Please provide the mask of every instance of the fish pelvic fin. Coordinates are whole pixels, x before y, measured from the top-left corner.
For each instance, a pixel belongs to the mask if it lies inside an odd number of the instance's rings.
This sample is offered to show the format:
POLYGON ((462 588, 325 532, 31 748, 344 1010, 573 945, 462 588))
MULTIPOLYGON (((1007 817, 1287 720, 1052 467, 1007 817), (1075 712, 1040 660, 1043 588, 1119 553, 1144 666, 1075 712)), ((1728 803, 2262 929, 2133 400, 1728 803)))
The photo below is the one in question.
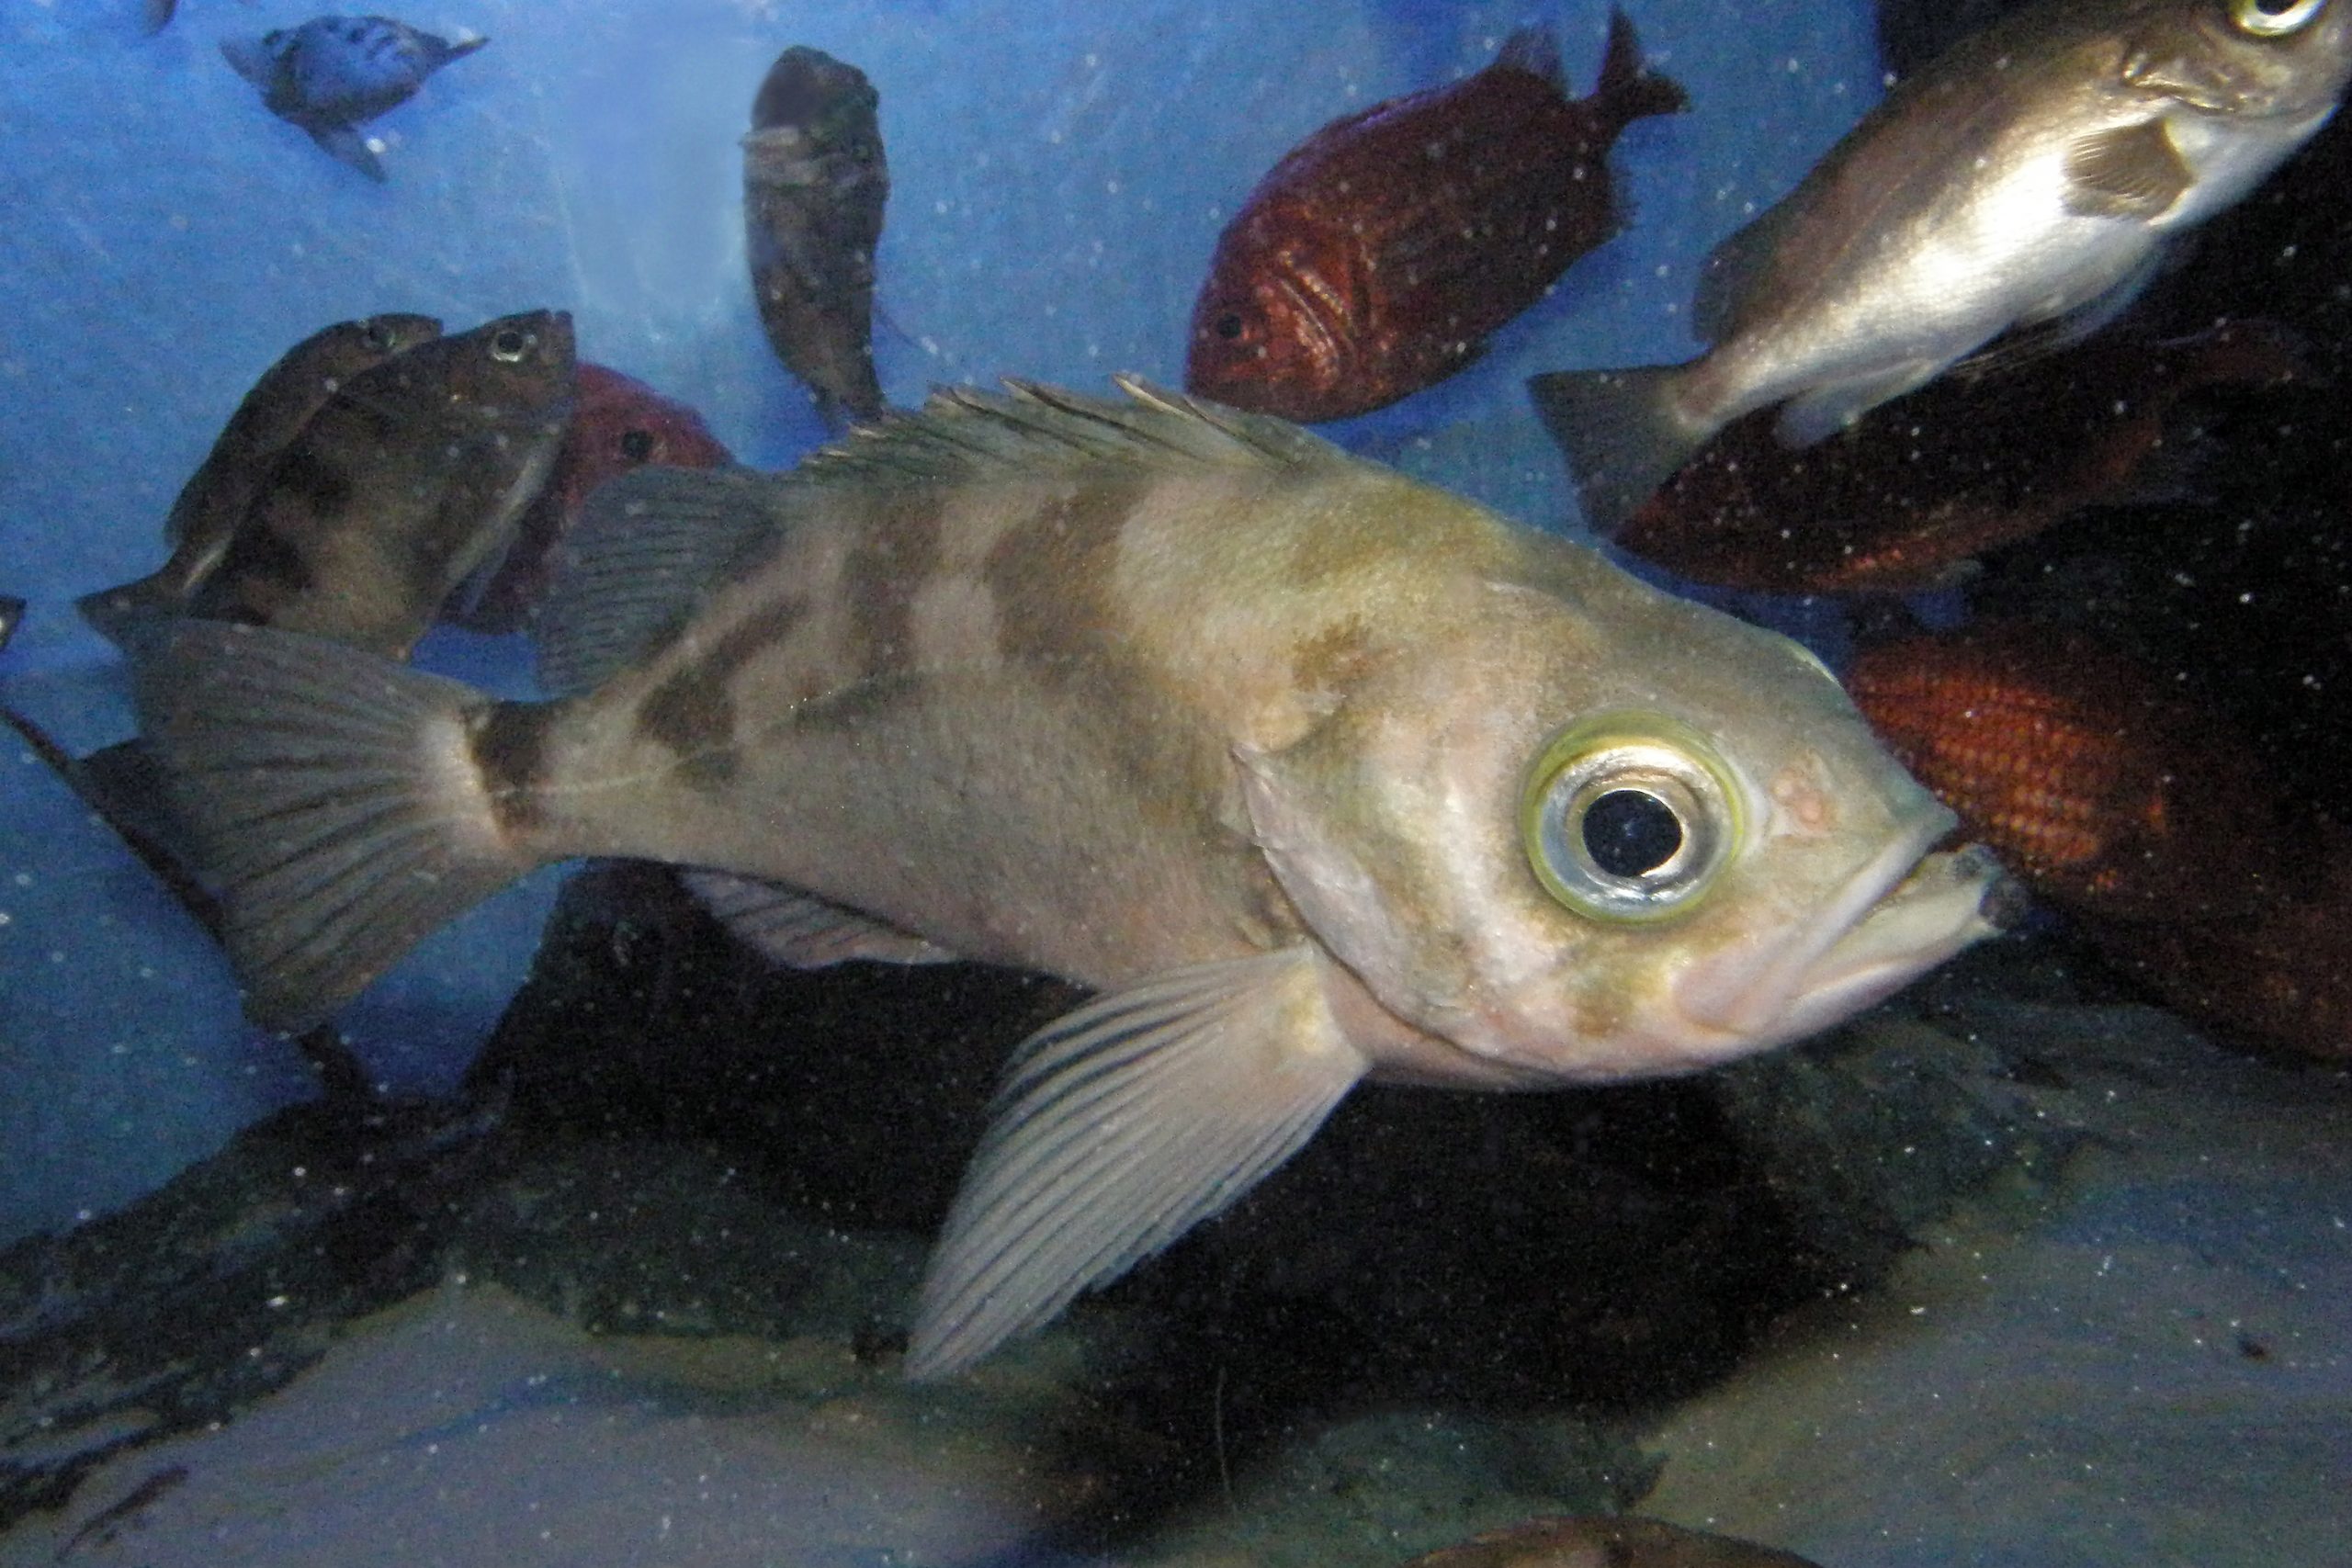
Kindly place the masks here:
POLYGON ((498 703, 468 686, 321 638, 215 622, 184 621, 135 660, 134 686, 142 728, 166 779, 172 812, 200 877, 221 901, 222 940, 245 986, 247 1013, 264 1026, 296 1032, 322 1022, 425 935, 548 858, 528 845, 513 759, 532 757, 540 707, 498 703))
POLYGON ((1247 1192, 1301 1147, 1368 1067, 1343 1034, 1326 1000, 1321 959, 1305 945, 1174 970, 1098 999, 1034 1035, 1017 1053, 998 1099, 995 1116, 961 1188, 929 1269, 905 1366, 910 1378, 935 1379, 966 1370, 1010 1338, 1042 1326, 1080 1292, 1107 1283, 1247 1192))
POLYGON ((1641 118, 1682 112, 1689 107, 1689 96, 1679 82, 1647 68, 1634 25, 1622 10, 1612 9, 1607 44, 1592 107, 1611 139, 1628 123, 1641 118))
POLYGON ((131 651, 148 637, 158 620, 186 612, 188 592, 180 576, 169 566, 149 576, 83 595, 75 601, 76 608, 85 623, 125 651, 131 651))
POLYGON ((1577 486, 1585 524, 1597 534, 1610 536, 1713 434, 1712 426, 1694 426, 1679 413, 1673 399, 1686 367, 1661 366, 1604 370, 1544 373, 1531 378, 1527 385, 1538 413, 1565 455, 1577 486))
POLYGON ((339 124, 304 123, 302 127, 319 147, 336 159, 379 183, 387 183, 388 175, 379 158, 370 146, 365 134, 355 126, 339 124))

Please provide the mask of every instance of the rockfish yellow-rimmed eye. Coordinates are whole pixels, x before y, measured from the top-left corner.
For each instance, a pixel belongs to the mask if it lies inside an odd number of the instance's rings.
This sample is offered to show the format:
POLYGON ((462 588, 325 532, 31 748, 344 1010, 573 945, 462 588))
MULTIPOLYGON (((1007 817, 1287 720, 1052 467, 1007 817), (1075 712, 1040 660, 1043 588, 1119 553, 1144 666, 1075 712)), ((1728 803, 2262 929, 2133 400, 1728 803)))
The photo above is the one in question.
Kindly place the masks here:
POLYGON ((2231 19, 2239 29, 2253 36, 2266 38, 2284 36, 2301 30, 2313 21, 2325 7, 2329 0, 2231 0, 2231 19))
POLYGON ((1616 924, 1662 919, 1691 908, 1740 846, 1745 829, 1738 790, 1715 748, 1693 728, 1658 715, 1615 711, 1564 728, 1548 742, 1529 773, 1521 804, 1521 828, 1531 867, 1549 894, 1577 913, 1616 924))

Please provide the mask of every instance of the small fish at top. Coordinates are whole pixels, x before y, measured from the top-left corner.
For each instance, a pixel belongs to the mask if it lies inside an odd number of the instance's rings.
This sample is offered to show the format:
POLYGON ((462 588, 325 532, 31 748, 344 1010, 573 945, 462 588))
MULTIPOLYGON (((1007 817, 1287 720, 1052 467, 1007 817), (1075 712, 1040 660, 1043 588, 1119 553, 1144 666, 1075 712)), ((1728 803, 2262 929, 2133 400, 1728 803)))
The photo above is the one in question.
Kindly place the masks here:
POLYGON ((470 37, 450 41, 385 17, 322 16, 290 28, 222 41, 220 51, 235 70, 261 91, 266 107, 306 131, 324 151, 378 182, 387 175, 376 151, 356 128, 410 99, 435 71, 487 44, 487 38, 470 37))
POLYGON ((26 600, 13 596, 0 596, 0 650, 5 650, 22 619, 27 607, 26 600))
POLYGON ((573 399, 574 351, 571 319, 563 312, 539 310, 502 318, 470 331, 426 342, 344 382, 279 457, 214 567, 186 599, 186 616, 297 629, 390 657, 404 657, 458 584, 505 551, 522 513, 546 481, 567 428, 573 399))
POLYGON ((2085 508, 2167 497, 2178 491, 2199 445, 2178 436, 2172 416, 2181 400, 2214 387, 2265 388, 2310 378, 2301 344, 2277 323, 2245 320, 2167 342, 2118 330, 2071 349, 1980 374, 1956 373, 1864 417, 1840 437, 1790 450, 1773 437, 1771 412, 1759 410, 1734 422, 1635 510, 1615 539, 1622 547, 1700 583, 1762 592, 1908 592, 1951 586, 1972 573, 1981 554, 2026 539, 2085 508))
POLYGON ((670 862, 739 934, 786 964, 973 959, 1054 973, 1102 993, 1023 1046, 932 1265, 906 1365, 918 1377, 962 1369, 1221 1210, 1287 1158, 1362 1078, 1509 1089, 1688 1073, 1826 1028, 1996 928, 2013 903, 1989 855, 1936 849, 1955 818, 1894 762, 1821 663, 1788 639, 1647 587, 1596 554, 1351 457, 1292 425, 1126 383, 1124 401, 1018 385, 1009 396, 952 389, 780 474, 643 468, 598 491, 537 627, 548 704, 513 704, 310 637, 185 621, 137 670, 141 713, 212 887, 254 1017, 289 1029, 323 1020, 425 933, 535 866, 582 855, 670 862))
POLYGON ((2352 72, 2352 0, 2041 0, 1958 46, 1890 93, 1786 197, 1722 243, 1705 264, 1692 318, 1707 353, 1682 365, 1543 374, 1529 382, 1538 410, 1570 461, 1588 525, 1608 534, 1726 423, 1778 404, 1780 439, 1802 446, 1838 430, 1870 408, 1917 389, 2011 328, 2038 329, 2002 353, 2086 336, 2122 310, 2152 274, 2168 240, 2241 199, 2329 119, 2352 72))
POLYGON ((873 362, 871 344, 876 249, 881 234, 889 181, 877 116, 878 95, 863 72, 811 47, 786 49, 772 65, 754 100, 752 130, 742 139, 746 238, 751 278, 763 329, 782 363, 811 389, 821 415, 838 432, 846 419, 870 423, 886 407, 873 362))
POLYGON ((175 15, 176 0, 141 0, 140 10, 142 31, 151 36, 159 33, 168 26, 175 15))
POLYGON ((1592 1515, 1538 1518, 1487 1533, 1413 1560, 1406 1568, 1820 1568, 1810 1560, 1761 1545, 1632 1516, 1592 1515))
POLYGON ((561 549, 589 495, 608 480, 639 467, 708 468, 732 466, 733 458, 694 409, 619 371, 583 360, 578 367, 574 412, 548 481, 520 520, 514 542, 477 593, 462 594, 444 610, 443 620, 472 630, 497 635, 519 630, 528 622, 560 560, 561 549))
POLYGON ((1286 155, 1264 177, 1221 235, 1192 317, 1185 389, 1232 406, 1313 423, 1380 409, 1455 373, 1478 355, 1491 333, 1544 296, 1568 265, 1611 236, 1619 225, 1606 158, 1625 124, 1638 118, 1680 111, 1688 102, 1679 85, 1645 69, 1632 23, 1613 12, 1597 93, 1579 101, 1566 95, 1555 42, 1547 28, 1532 25, 1511 34, 1493 63, 1462 82, 1384 102, 1329 124, 1286 155))
POLYGON ((110 637, 142 615, 183 610, 197 589, 219 564, 272 466, 313 416, 347 379, 441 333, 441 321, 424 315, 392 313, 334 324, 298 343, 261 376, 227 422, 206 458, 183 487, 166 520, 165 536, 175 553, 163 568, 147 577, 85 596, 77 605, 86 621, 110 637))

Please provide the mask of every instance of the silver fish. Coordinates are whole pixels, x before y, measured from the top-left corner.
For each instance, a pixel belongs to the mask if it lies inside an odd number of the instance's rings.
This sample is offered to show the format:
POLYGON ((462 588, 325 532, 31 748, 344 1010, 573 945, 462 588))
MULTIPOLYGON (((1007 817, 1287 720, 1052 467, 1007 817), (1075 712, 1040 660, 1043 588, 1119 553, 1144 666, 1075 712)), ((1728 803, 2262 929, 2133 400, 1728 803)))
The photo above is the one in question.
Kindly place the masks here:
POLYGON ((305 130, 323 151, 377 181, 387 178, 380 159, 356 128, 410 99, 434 73, 489 42, 481 36, 447 40, 387 17, 322 16, 290 28, 222 41, 221 51, 232 67, 262 92, 266 108, 305 130))
POLYGON ((12 596, 0 596, 0 650, 5 650, 21 620, 27 606, 25 600, 12 596))
POLYGON ((1690 1072, 1826 1028, 1994 929, 2009 908, 2006 882, 1982 851, 1930 852, 1955 819, 1890 758, 1820 662, 1787 639, 1647 587, 1598 556, 1345 454, 1294 426, 1123 382, 1126 401, 1017 385, 1009 396, 950 389, 782 475, 642 468, 601 491, 540 626, 549 704, 514 704, 306 637, 191 623, 139 675, 141 709, 215 887, 254 1017, 288 1029, 322 1020, 424 934, 531 867, 577 855, 676 863, 738 931, 788 964, 964 957, 1053 972, 1103 993, 1023 1045, 933 1264, 906 1364, 919 1377, 959 1370, 1216 1213, 1289 1156, 1361 1078, 1510 1089, 1690 1072))
POLYGON ((504 552, 524 510, 544 483, 568 426, 574 393, 574 341, 569 315, 545 310, 498 319, 469 332, 425 342, 343 383, 278 456, 213 565, 173 608, 187 615, 278 626, 330 637, 387 656, 404 656, 458 584, 504 552))
POLYGON ((345 381, 440 334, 442 322, 429 316, 391 313, 332 325, 298 343, 262 375, 223 427, 206 458, 181 490, 166 520, 165 536, 175 553, 163 568, 144 578, 85 595, 77 606, 91 626, 113 638, 141 616, 182 609, 227 553, 247 509, 263 488, 277 459, 345 381))
POLYGON ((821 415, 837 430, 845 415, 864 423, 879 417, 885 405, 871 356, 875 249, 881 234, 889 181, 877 118, 878 96, 864 73, 811 47, 785 50, 770 69, 754 101, 752 130, 743 138, 746 236, 751 276, 764 332, 786 367, 811 389, 821 415))
POLYGON ((1724 424, 1753 410, 1782 403, 1779 434, 1792 446, 1823 438, 1871 407, 1926 383, 2007 329, 2041 325, 2052 343, 2094 331, 2131 301, 2171 238, 2241 199, 2329 118, 2352 71, 2352 0, 2041 0, 1961 44, 1889 94, 1787 197, 1715 250, 1701 283, 1693 321, 1709 352, 1685 365, 1537 375, 1530 391, 1577 477, 1587 524, 1610 531, 1724 424))

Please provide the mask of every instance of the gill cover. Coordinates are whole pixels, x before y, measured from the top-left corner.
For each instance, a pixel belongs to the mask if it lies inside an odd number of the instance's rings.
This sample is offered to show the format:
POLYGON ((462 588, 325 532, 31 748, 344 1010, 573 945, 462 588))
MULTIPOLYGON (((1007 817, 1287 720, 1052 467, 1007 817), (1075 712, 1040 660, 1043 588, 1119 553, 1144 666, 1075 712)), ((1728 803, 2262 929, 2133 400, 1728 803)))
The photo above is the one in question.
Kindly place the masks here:
POLYGON ((1660 715, 1619 709, 1568 725, 1547 742, 1528 773, 1520 806, 1520 829, 1531 869, 1552 897, 1580 915, 1613 924, 1643 923, 1677 917, 1694 908, 1745 843, 1747 824, 1737 783, 1713 744, 1691 727, 1660 715))

